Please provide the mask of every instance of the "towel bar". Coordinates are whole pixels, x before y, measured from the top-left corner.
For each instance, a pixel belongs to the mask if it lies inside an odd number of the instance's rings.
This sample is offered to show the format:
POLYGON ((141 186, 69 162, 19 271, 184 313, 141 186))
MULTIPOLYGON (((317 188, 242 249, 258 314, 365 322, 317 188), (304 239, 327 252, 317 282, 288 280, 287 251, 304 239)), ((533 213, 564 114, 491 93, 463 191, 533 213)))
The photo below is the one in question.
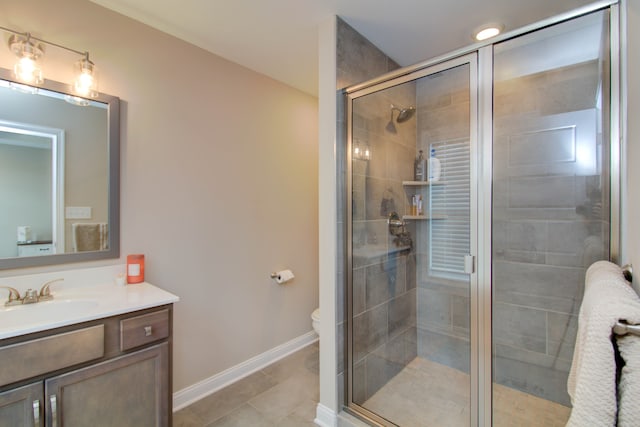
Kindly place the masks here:
MULTIPOLYGON (((613 332, 618 335, 624 335, 628 333, 635 335, 640 335, 640 325, 633 325, 621 322, 618 322, 614 325, 613 332)), ((632 277, 633 269, 631 264, 625 264, 622 268, 622 272, 624 277, 628 282, 632 282, 632 277)))
POLYGON ((633 335, 639 335, 640 337, 640 325, 633 325, 620 322, 618 322, 614 325, 613 332, 617 335, 625 335, 629 333, 633 335))
MULTIPOLYGON (((617 335, 625 335, 628 333, 640 336, 640 325, 634 325, 621 322, 616 322, 613 328, 613 332, 617 335)), ((622 268, 622 272, 625 279, 630 283, 632 282, 632 275, 633 271, 632 264, 625 264, 622 268)))
POLYGON ((622 266, 622 272, 625 279, 626 280, 630 282, 632 282, 633 269, 632 264, 624 264, 626 265, 622 266))

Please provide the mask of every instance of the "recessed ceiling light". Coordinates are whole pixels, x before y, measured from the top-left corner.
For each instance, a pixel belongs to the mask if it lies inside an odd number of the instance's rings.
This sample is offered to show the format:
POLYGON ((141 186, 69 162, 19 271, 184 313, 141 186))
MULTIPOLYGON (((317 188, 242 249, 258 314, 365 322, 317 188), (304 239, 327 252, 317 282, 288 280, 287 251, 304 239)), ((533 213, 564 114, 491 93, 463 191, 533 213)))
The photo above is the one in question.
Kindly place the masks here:
POLYGON ((475 32, 474 37, 475 40, 480 41, 485 40, 489 38, 494 37, 501 33, 503 27, 499 25, 492 25, 486 26, 481 28, 475 32))

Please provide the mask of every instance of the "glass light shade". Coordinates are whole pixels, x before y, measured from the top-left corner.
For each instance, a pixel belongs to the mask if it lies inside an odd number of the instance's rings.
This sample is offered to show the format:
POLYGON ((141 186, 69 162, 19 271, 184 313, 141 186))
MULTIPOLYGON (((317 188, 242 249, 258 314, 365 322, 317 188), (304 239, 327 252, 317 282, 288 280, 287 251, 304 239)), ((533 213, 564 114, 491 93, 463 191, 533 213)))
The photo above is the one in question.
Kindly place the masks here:
POLYGON ((75 96, 68 94, 64 96, 64 100, 69 103, 74 105, 81 106, 86 106, 90 105, 90 102, 86 99, 79 96, 75 96))
POLYGON ((369 146, 365 143, 357 142, 353 144, 353 159, 364 160, 370 160, 371 158, 371 150, 369 146))
POLYGON ((74 84, 74 90, 77 95, 89 98, 94 98, 98 96, 98 86, 97 69, 93 63, 87 58, 83 58, 75 63, 74 66, 76 78, 74 84))
POLYGON ((15 64, 14 68, 14 72, 17 79, 25 83, 32 84, 40 84, 44 82, 42 71, 35 60, 27 57, 23 57, 15 64))
POLYGON ((44 82, 42 70, 40 63, 40 59, 43 53, 42 47, 33 43, 29 38, 25 39, 15 36, 10 39, 9 45, 12 51, 19 58, 14 67, 14 73, 17 80, 27 84, 38 85, 44 82))

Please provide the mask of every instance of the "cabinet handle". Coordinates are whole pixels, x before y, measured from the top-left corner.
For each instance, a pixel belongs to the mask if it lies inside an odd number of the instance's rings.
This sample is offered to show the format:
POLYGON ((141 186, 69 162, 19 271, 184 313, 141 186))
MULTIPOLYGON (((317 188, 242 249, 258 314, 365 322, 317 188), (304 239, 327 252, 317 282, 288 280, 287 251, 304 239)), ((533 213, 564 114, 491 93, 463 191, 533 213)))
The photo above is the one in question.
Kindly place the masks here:
POLYGON ((34 427, 40 427, 40 405, 39 400, 35 400, 32 404, 33 410, 33 414, 34 424, 33 422, 34 427))
POLYGON ((152 330, 152 326, 145 326, 144 328, 145 336, 151 336, 153 332, 152 330))
POLYGON ((51 417, 51 427, 56 427, 57 425, 57 404, 56 395, 51 395, 50 397, 51 417))

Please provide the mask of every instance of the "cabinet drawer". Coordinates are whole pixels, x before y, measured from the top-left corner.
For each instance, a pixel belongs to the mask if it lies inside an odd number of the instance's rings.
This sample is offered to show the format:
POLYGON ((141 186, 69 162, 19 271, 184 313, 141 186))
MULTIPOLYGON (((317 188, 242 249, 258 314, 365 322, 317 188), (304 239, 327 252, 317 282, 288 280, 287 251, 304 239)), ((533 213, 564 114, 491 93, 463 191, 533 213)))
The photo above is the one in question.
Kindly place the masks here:
POLYGON ((102 357, 104 353, 104 325, 90 327, 19 343, 0 348, 0 386, 18 381, 102 357))
POLYGON ((160 311, 146 314, 122 320, 120 321, 121 341, 120 348, 124 351, 165 338, 169 337, 169 311, 166 309, 160 311))

